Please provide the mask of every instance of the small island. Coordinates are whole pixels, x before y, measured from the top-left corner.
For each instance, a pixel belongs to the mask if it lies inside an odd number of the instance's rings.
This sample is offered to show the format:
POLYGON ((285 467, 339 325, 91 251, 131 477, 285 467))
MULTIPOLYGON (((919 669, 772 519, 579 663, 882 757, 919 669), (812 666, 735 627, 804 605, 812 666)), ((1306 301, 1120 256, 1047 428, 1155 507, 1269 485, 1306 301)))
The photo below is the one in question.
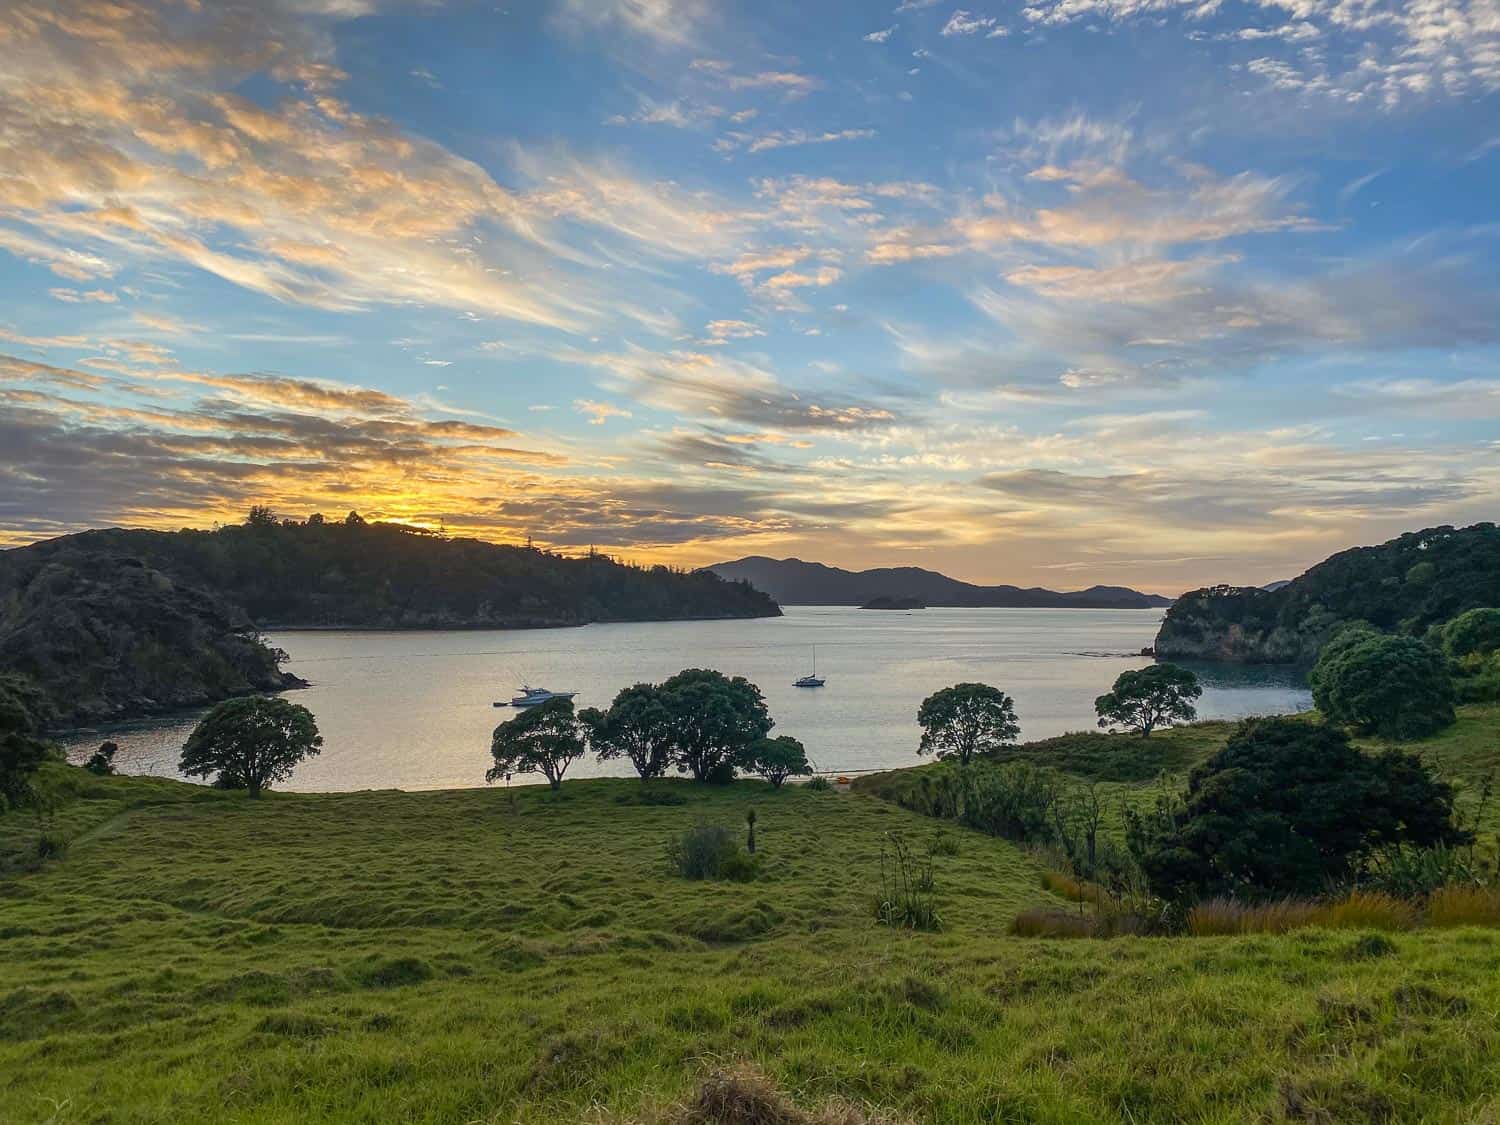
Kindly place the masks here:
POLYGON ((862 604, 859 608, 870 610, 918 610, 928 608, 926 602, 918 597, 910 596, 893 596, 888 595, 876 597, 862 604))

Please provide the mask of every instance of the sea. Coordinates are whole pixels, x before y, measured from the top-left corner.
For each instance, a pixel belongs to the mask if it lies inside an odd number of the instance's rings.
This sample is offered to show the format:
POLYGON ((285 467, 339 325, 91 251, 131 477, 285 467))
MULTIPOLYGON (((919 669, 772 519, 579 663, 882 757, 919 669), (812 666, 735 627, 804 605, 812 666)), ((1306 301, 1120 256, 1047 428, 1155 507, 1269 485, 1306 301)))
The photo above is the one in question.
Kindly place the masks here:
MULTIPOLYGON (((703 667, 746 677, 762 689, 778 733, 799 737, 819 771, 851 773, 917 764, 917 709, 928 693, 957 682, 977 681, 996 685, 1014 698, 1024 740, 1095 728, 1093 702, 1121 672, 1151 663, 1140 651, 1154 641, 1162 610, 936 608, 906 612, 833 607, 787 607, 783 617, 751 620, 606 624, 560 629, 487 631, 275 631, 266 638, 291 657, 285 667, 311 684, 287 695, 312 711, 325 741, 320 754, 301 763, 283 789, 312 792, 483 786, 493 726, 517 713, 505 703, 524 685, 577 693, 576 706, 606 707, 616 692, 634 683, 659 681, 684 668, 703 667), (792 682, 814 668, 827 686, 797 689, 792 682)), ((1201 718, 1230 718, 1305 710, 1312 705, 1303 674, 1294 668, 1194 664, 1205 690, 1197 708, 1201 718)), ((116 766, 123 773, 174 777, 181 748, 202 710, 143 721, 79 729, 58 738, 73 760, 84 760, 106 738, 119 744, 116 766)), ((574 764, 569 777, 629 774, 628 762, 599 763, 586 758, 574 764)))

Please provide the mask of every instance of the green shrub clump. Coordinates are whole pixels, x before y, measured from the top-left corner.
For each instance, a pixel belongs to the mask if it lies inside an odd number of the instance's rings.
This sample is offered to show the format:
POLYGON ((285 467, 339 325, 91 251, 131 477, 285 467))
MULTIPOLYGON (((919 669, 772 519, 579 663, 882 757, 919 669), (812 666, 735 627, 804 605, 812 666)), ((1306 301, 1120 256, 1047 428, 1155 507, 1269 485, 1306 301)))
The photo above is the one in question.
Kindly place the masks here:
POLYGON ((1456 718, 1454 708, 1456 695, 1447 660, 1433 647, 1413 637, 1383 635, 1357 626, 1343 631, 1325 645, 1309 677, 1315 704, 1328 720, 1353 727, 1360 732, 1398 740, 1421 738, 1452 725, 1456 718))
POLYGON ((667 851, 669 863, 682 877, 693 880, 722 879, 747 883, 757 877, 760 870, 759 858, 743 851, 734 835, 728 828, 718 825, 699 824, 669 843, 667 851))

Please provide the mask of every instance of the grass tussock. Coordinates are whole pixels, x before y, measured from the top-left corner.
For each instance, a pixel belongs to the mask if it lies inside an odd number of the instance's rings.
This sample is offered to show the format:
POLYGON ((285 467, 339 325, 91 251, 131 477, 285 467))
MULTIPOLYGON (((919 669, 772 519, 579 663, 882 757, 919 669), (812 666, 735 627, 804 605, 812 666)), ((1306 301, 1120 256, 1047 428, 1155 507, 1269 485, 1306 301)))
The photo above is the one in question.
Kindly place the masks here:
POLYGON ((1444 928, 1463 926, 1500 926, 1500 887, 1468 887, 1454 886, 1439 889, 1428 898, 1425 920, 1429 926, 1444 928))
POLYGON ((712 1070, 703 1078, 694 1094, 660 1121, 665 1125, 900 1125, 899 1119, 839 1100, 831 1101, 811 1111, 800 1109, 786 1092, 753 1066, 742 1063, 712 1070))
POLYGON ((1143 916, 1128 910, 1106 910, 1087 913, 1042 906, 1021 911, 1013 921, 1010 930, 1014 936, 1033 938, 1094 938, 1105 939, 1129 936, 1146 936, 1154 930, 1151 921, 1143 916))
POLYGON ((1414 929, 1420 920, 1419 909, 1412 903, 1380 892, 1354 891, 1340 898, 1325 902, 1313 900, 1285 899, 1259 903, 1246 903, 1224 899, 1207 900, 1194 906, 1187 916, 1187 931, 1194 936, 1215 936, 1245 934, 1283 934, 1294 930, 1314 927, 1390 931, 1414 929))

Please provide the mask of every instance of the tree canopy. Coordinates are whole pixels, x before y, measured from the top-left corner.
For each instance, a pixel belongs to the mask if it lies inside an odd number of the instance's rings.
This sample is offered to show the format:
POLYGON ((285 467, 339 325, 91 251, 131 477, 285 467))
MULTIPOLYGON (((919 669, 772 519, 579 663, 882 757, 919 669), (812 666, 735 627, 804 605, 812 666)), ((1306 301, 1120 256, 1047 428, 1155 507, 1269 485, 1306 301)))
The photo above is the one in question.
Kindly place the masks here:
POLYGON ((1170 663, 1160 663, 1140 669, 1126 671, 1117 678, 1110 692, 1095 698, 1095 708, 1099 727, 1125 727, 1147 738, 1156 727, 1179 722, 1191 722, 1197 717, 1193 701, 1202 696, 1202 688, 1192 671, 1170 663))
POLYGON ((997 688, 981 683, 960 683, 933 693, 920 706, 917 718, 922 731, 918 754, 934 753, 940 758, 953 758, 966 765, 976 754, 992 753, 1013 744, 1020 733, 1012 699, 997 688))
POLYGON ((1455 688, 1446 659, 1436 650, 1417 638, 1379 634, 1359 629, 1348 629, 1334 638, 1325 648, 1309 677, 1315 704, 1330 721, 1351 725, 1360 732, 1400 740, 1425 737, 1454 723, 1455 688))
POLYGON ((49 753, 47 744, 39 737, 42 731, 45 705, 34 685, 20 676, 0 673, 0 812, 8 805, 19 803, 26 796, 32 775, 49 753))
POLYGON ((663 775, 670 764, 675 745, 676 729, 674 714, 661 687, 647 683, 639 683, 618 692, 607 712, 592 707, 579 712, 578 718, 587 730, 589 741, 599 760, 612 760, 624 757, 632 763, 643 782, 663 775))
POLYGON ((779 789, 790 777, 810 775, 814 772, 807 758, 803 742, 791 736, 783 735, 775 738, 761 739, 750 748, 745 764, 748 771, 763 778, 779 789))
POLYGON ((544 703, 525 709, 516 717, 498 725, 493 732, 491 748, 494 764, 486 773, 486 782, 492 782, 511 774, 542 773, 552 789, 557 791, 569 766, 585 752, 585 727, 574 712, 571 699, 553 698, 544 703))
POLYGON ((320 752, 323 741, 310 710, 280 697, 251 696, 227 700, 215 706, 197 725, 184 746, 177 769, 188 776, 216 776, 216 782, 226 787, 247 789, 251 797, 258 797, 266 787, 290 777, 297 763, 320 752))
POLYGON ((730 678, 715 670, 686 668, 659 685, 663 699, 672 716, 674 735, 673 763, 680 772, 691 773, 695 780, 705 781, 741 763, 750 747, 767 735, 774 724, 758 687, 741 676, 730 678))
POLYGON ((1442 526, 1407 533, 1382 544, 1351 549, 1335 554, 1277 590, 1220 586, 1184 593, 1167 611, 1155 647, 1162 657, 1201 657, 1250 661, 1312 663, 1322 645, 1343 622, 1365 621, 1382 630, 1416 636, 1475 607, 1500 605, 1500 528, 1492 522, 1461 528, 1442 526))
POLYGON ((1300 719, 1272 718, 1245 721, 1220 752, 1192 772, 1184 802, 1159 817, 1131 815, 1128 836, 1154 891, 1166 898, 1185 902, 1217 894, 1250 897, 1316 893, 1356 873, 1376 848, 1405 842, 1422 847, 1466 842, 1468 835, 1453 824, 1453 792, 1414 755, 1394 748, 1374 756, 1359 752, 1341 729, 1300 719))

